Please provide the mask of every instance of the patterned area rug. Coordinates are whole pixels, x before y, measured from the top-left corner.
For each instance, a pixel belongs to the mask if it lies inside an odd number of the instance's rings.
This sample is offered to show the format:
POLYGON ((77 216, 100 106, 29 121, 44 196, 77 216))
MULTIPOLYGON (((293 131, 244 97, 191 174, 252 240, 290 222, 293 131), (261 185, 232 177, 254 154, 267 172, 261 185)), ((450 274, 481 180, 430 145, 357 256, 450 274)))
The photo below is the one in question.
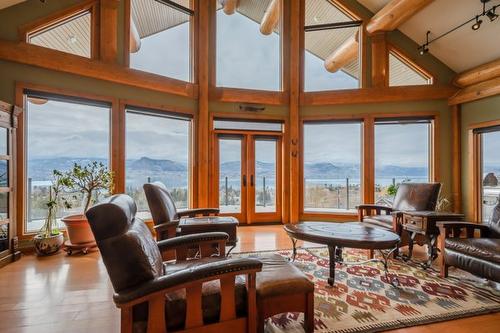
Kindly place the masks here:
MULTIPOLYGON (((326 282, 329 270, 328 252, 326 248, 298 249, 295 265, 303 271, 315 284, 315 332, 321 333, 332 332, 373 332, 419 325, 500 311, 500 292, 488 286, 465 279, 453 278, 441 279, 435 269, 425 271, 417 266, 393 259, 389 267, 389 279, 396 273, 401 285, 397 288, 393 287, 385 277, 382 264, 374 263, 355 265, 336 265, 335 287, 331 288, 326 282)), ((272 333, 285 332, 302 332, 303 315, 298 313, 285 313, 269 319, 266 324, 266 332, 272 333)), ((366 252, 354 249, 344 249, 344 261, 362 261, 366 259, 366 252)), ((267 252, 240 254, 234 256, 256 257, 267 252)), ((276 251, 283 256, 290 257, 292 251, 276 251)))

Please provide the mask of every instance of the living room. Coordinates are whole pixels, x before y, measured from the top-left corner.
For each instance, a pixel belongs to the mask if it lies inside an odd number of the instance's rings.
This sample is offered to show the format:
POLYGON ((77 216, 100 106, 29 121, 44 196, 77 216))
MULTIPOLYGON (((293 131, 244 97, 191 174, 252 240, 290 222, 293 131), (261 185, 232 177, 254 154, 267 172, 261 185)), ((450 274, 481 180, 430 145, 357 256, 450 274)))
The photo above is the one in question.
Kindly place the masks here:
POLYGON ((500 328, 500 50, 496 41, 500 32, 500 0, 1 0, 0 5, 0 332, 232 332, 423 332, 443 330, 458 332, 498 332, 500 328))

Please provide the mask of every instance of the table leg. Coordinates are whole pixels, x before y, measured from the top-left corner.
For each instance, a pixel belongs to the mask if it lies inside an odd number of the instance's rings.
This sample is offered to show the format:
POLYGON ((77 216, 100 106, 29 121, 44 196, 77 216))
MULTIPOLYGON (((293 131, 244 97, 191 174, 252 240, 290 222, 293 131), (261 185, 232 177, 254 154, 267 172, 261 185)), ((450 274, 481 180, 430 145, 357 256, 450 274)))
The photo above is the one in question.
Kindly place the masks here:
POLYGON ((337 247, 335 246, 330 245, 328 246, 329 258, 329 273, 328 284, 333 287, 335 280, 335 267, 336 263, 337 247))
POLYGON ((426 235, 427 251, 428 257, 424 267, 424 269, 431 267, 432 263, 433 260, 436 259, 437 255, 436 243, 437 237, 436 235, 428 235, 427 237, 426 235))
POLYGON ((293 238, 291 238, 292 244, 293 244, 292 255, 292 261, 295 261, 296 255, 296 246, 297 240, 293 238))
POLYGON ((343 248, 339 246, 337 248, 336 246, 335 252, 336 262, 339 262, 341 265, 343 262, 343 248))
POLYGON ((411 260, 413 251, 414 242, 415 236, 416 238, 416 233, 414 232, 408 231, 409 236, 408 253, 407 257, 404 259, 409 260, 411 260))

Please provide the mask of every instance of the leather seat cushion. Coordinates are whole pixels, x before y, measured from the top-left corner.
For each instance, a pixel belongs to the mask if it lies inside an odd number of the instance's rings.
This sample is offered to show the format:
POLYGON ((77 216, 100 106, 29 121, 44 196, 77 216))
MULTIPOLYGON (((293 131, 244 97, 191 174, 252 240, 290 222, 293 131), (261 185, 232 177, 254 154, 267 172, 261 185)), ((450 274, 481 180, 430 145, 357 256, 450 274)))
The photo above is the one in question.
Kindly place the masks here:
POLYGON ((500 264, 500 239, 484 238, 470 238, 466 239, 456 238, 449 238, 445 240, 445 246, 446 248, 465 255, 483 260, 500 264))
POLYGON ((314 292, 314 284, 308 279, 306 275, 285 258, 279 255, 275 254, 271 255, 259 256, 258 259, 263 262, 262 271, 257 273, 256 280, 256 287, 257 297, 262 298, 277 296, 288 295, 300 293, 314 292))
POLYGON ((393 219, 392 215, 375 215, 371 216, 366 216, 363 218, 363 222, 380 227, 381 227, 392 230, 392 227, 393 219))

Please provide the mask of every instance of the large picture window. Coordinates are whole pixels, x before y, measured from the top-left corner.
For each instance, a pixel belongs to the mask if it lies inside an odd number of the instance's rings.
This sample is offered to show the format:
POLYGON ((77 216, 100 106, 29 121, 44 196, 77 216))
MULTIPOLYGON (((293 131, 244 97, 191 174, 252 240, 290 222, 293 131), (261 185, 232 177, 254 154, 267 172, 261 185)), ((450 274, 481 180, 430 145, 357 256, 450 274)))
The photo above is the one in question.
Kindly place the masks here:
POLYGON ((304 177, 303 182, 304 186, 303 191, 304 212, 338 213, 354 211, 356 206, 361 203, 361 174, 362 146, 361 142, 363 124, 359 121, 353 122, 327 122, 317 123, 313 122, 304 124, 303 138, 304 142, 304 177))
POLYGON ((190 166, 191 122, 190 117, 172 115, 163 112, 131 107, 127 107, 126 114, 126 193, 132 196, 141 212, 145 212, 149 210, 142 186, 146 183, 160 181, 166 185, 175 202, 177 208, 187 208, 189 204, 190 166))
MULTIPOLYGON (((40 229, 47 214, 47 203, 53 170, 66 171, 70 170, 74 163, 85 164, 91 161, 97 161, 109 165, 110 137, 110 105, 94 101, 41 94, 34 92, 27 92, 25 120, 26 124, 26 171, 27 175, 26 192, 26 219, 25 232, 35 232, 40 229)), ((72 209, 67 209, 60 207, 57 212, 58 218, 71 213, 81 213, 83 206, 79 194, 75 194, 72 200, 72 209)))
POLYGON ((360 26, 361 22, 343 11, 328 0, 305 0, 305 47, 304 70, 304 92, 349 89, 355 89, 360 87, 360 26))
POLYGON ((281 32, 282 0, 265 0, 259 1, 241 0, 236 2, 239 6, 233 11, 226 6, 234 1, 226 1, 223 7, 218 0, 216 18, 217 22, 216 29, 216 86, 223 87, 278 91, 282 90, 281 65, 281 32))
POLYGON ((129 48, 130 52, 130 67, 136 69, 188 82, 192 81, 191 31, 192 11, 189 0, 176 1, 130 0, 131 7, 129 48))
POLYGON ((432 120, 426 119, 419 120, 389 119, 384 120, 382 119, 375 122, 375 201, 379 204, 386 204, 390 205, 399 184, 405 182, 426 182, 430 181, 431 173, 430 164, 431 158, 432 136, 432 120))

